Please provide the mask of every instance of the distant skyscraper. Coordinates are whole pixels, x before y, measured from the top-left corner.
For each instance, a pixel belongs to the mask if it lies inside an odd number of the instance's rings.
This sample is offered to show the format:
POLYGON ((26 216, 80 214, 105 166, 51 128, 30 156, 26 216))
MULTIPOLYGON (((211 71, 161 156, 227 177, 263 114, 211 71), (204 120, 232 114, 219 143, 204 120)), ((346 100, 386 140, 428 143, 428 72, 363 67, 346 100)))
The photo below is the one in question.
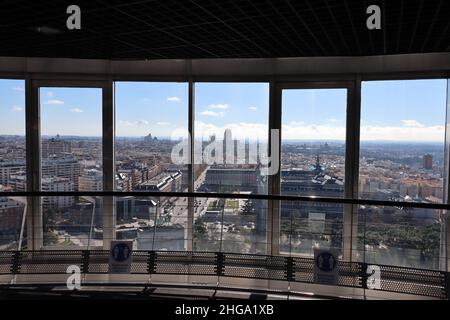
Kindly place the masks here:
POLYGON ((423 168, 428 170, 432 169, 433 165, 433 156, 431 154, 427 154, 423 156, 423 168))
POLYGON ((222 163, 229 164, 234 164, 235 157, 234 146, 234 142, 232 139, 232 133, 230 129, 226 129, 224 133, 223 146, 223 150, 224 162, 222 163))
POLYGON ((148 135, 144 137, 144 142, 147 143, 151 143, 153 140, 151 133, 148 134, 148 135))

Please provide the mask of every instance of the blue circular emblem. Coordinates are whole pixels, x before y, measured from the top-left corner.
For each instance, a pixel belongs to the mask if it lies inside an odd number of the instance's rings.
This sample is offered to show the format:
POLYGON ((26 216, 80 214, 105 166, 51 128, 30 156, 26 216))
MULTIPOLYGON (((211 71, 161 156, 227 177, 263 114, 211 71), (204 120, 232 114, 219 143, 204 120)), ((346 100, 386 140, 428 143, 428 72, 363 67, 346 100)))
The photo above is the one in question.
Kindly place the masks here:
POLYGON ((131 251, 127 245, 122 243, 119 243, 114 246, 111 251, 111 254, 115 261, 121 262, 126 261, 129 257, 131 253, 131 251))
POLYGON ((316 261, 315 262, 317 267, 322 271, 326 272, 330 272, 334 270, 336 266, 337 262, 334 256, 331 254, 327 252, 322 252, 316 257, 316 261))

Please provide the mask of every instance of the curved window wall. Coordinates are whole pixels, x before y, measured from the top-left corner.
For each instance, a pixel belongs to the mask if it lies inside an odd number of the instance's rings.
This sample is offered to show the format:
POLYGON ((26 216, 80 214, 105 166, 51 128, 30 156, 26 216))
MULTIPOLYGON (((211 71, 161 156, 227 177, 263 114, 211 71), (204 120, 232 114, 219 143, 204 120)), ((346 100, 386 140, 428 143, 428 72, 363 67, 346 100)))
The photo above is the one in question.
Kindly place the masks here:
POLYGON ((51 178, 47 162, 56 156, 75 159, 74 166, 81 168, 72 176, 62 176, 65 169, 53 171, 54 178, 69 179, 57 191, 135 191, 201 192, 212 193, 211 197, 141 197, 125 195, 105 204, 94 199, 69 197, 55 209, 49 209, 49 198, 43 198, 29 213, 40 217, 41 227, 24 228, 25 207, 16 197, 3 197, 2 203, 12 208, 13 200, 19 208, 12 223, 1 208, 0 229, 2 249, 12 250, 32 232, 33 245, 21 242, 21 248, 39 249, 45 246, 55 248, 106 247, 110 239, 132 239, 137 250, 214 251, 279 255, 312 256, 315 248, 337 249, 342 259, 441 270, 446 268, 448 226, 447 214, 444 210, 397 207, 395 201, 418 203, 448 203, 448 164, 447 99, 448 81, 444 79, 374 80, 358 82, 347 88, 330 85, 315 87, 301 85, 279 90, 276 83, 218 82, 104 82, 104 89, 40 87, 25 107, 25 80, 0 80, 0 119, 0 191, 26 191, 27 184, 39 191, 34 182, 28 184, 25 162, 26 146, 33 146, 33 136, 25 138, 25 114, 29 114, 29 123, 38 125, 41 142, 34 145, 33 158, 39 156, 43 163, 29 162, 40 174, 40 188, 51 178), (213 193, 360 198, 394 202, 388 206, 318 203, 214 197, 213 193), (21 169, 5 174, 10 161, 22 164, 21 169), (267 171, 268 157, 276 171, 267 171), (40 114, 33 116, 33 106, 39 106, 40 114), (274 97, 278 91, 281 95, 280 104, 274 97), (24 176, 20 190, 19 174, 24 176))

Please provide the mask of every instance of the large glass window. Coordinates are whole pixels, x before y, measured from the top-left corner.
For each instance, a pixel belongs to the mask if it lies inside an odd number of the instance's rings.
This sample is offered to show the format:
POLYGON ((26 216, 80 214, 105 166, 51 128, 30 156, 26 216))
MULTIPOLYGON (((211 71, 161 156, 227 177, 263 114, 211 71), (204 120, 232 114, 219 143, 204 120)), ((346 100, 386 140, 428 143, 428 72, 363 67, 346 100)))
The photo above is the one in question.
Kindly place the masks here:
MULTIPOLYGON (((102 89, 96 88, 57 88, 46 87, 40 89, 41 147, 41 166, 42 170, 41 185, 41 190, 62 192, 73 191, 103 191, 102 146, 102 89)), ((102 244, 101 212, 102 202, 100 198, 63 196, 56 197, 44 197, 42 201, 44 237, 44 246, 94 246, 102 244)))
MULTIPOLYGON (((302 196, 344 197, 345 157, 347 100, 347 89, 342 88, 334 89, 282 89, 282 106, 281 187, 281 195, 302 196)), ((280 236, 280 252, 312 256, 315 248, 333 248, 340 251, 342 247, 342 235, 343 205, 328 203, 304 203, 296 201, 281 201, 280 236)))
MULTIPOLYGON (((444 154, 446 115, 447 82, 443 79, 419 80, 367 81, 362 83, 361 104, 361 134, 359 184, 359 197, 367 199, 431 203, 443 203, 444 169, 444 154)), ((440 243, 446 240, 443 227, 444 215, 441 210, 411 209, 400 207, 389 207, 359 206, 359 239, 358 256, 370 263, 380 263, 396 265, 417 266, 428 268, 439 268, 439 253, 440 243)))
MULTIPOLYGON (((25 84, 24 80, 12 80, 0 79, 0 192, 17 191, 26 191, 26 158, 25 135, 25 84)), ((26 199, 17 197, 0 197, 0 250, 15 250, 26 247, 25 210, 26 199)))
MULTIPOLYGON (((183 156, 189 157, 189 150, 183 147, 188 137, 188 83, 126 82, 115 82, 116 122, 115 156, 116 162, 116 191, 181 192, 188 190, 188 167, 183 156), (175 155, 175 150, 180 146, 180 152, 175 155)), ((116 235, 118 239, 134 239, 135 247, 140 250, 184 250, 187 246, 187 199, 180 197, 158 197, 121 197, 116 199, 116 235)))
MULTIPOLYGON (((215 193, 267 194, 268 185, 267 148, 268 143, 269 83, 195 83, 195 138, 194 159, 195 191, 215 193)), ((250 253, 266 253, 266 229, 267 201, 230 199, 224 200, 212 198, 195 199, 194 210, 194 250, 217 250, 250 253)))

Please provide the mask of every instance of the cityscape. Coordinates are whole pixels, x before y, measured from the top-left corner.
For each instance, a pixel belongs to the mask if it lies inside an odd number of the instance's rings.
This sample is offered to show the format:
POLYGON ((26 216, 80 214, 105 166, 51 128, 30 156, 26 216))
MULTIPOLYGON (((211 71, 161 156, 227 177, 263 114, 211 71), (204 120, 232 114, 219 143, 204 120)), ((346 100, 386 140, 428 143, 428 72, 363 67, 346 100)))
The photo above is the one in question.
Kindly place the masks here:
MULTIPOLYGON (((381 200, 441 203, 443 198, 443 144, 424 143, 361 142, 359 192, 361 198, 381 200)), ((358 242, 357 257, 378 263, 417 266, 438 269, 442 212, 438 210, 360 206, 358 212, 358 242)), ((262 200, 219 199, 212 197, 194 199, 194 250, 252 253, 266 253, 266 232, 267 202, 262 200)), ((165 197, 124 197, 116 197, 116 239, 134 239, 134 248, 140 250, 186 250, 188 199, 165 197)), ((329 197, 343 197, 345 178, 345 142, 299 141, 283 140, 281 164, 281 195, 309 195, 329 197)), ((172 148, 179 142, 163 137, 149 135, 140 138, 116 137, 116 191, 188 191, 187 166, 171 164, 170 157, 172 148)), ((58 136, 42 138, 42 191, 102 191, 103 187, 101 138, 95 137, 58 136)), ((281 205, 280 253, 312 256, 315 248, 331 248, 342 249, 343 227, 343 205, 283 201, 281 205)), ((44 247, 101 246, 103 241, 102 211, 110 212, 103 205, 101 197, 46 197, 42 199, 44 238, 44 247)), ((268 194, 267 176, 262 175, 258 164, 230 164, 225 162, 220 164, 195 164, 195 191, 213 193, 220 192, 250 194, 268 194)), ((0 136, 0 191, 26 191, 25 141, 23 136, 0 136)), ((23 222, 25 203, 20 199, 2 197, 0 203, 0 245, 3 250, 16 248, 19 240, 26 249, 26 231, 23 222)), ((217 137, 211 137, 210 141, 197 142, 207 144, 217 137)))

